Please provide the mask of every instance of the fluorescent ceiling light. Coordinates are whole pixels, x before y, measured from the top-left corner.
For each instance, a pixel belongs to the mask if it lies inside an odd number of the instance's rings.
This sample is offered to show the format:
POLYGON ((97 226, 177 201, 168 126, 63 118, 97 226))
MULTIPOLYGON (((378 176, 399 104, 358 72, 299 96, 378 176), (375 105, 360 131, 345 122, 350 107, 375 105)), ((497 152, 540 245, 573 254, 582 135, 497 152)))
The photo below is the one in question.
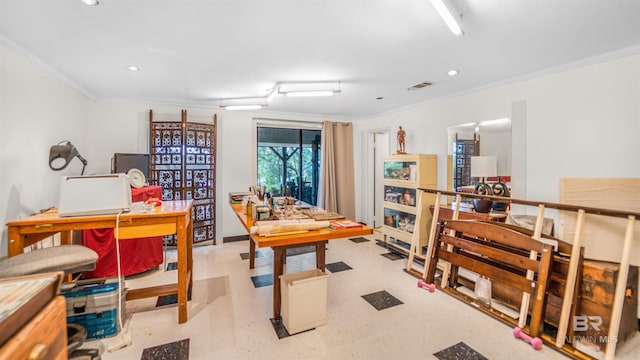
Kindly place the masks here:
POLYGON ((97 0, 81 0, 83 3, 89 6, 95 6, 99 4, 99 1, 97 0))
POLYGON ((459 22, 460 16, 454 12, 453 8, 449 0, 431 0, 431 2, 440 16, 444 21, 454 35, 461 36, 463 32, 459 22))
POLYGON ((297 91, 285 92, 284 95, 288 97, 306 97, 327 96, 333 96, 335 92, 330 90, 320 90, 316 91, 297 91))
POLYGON ((450 76, 456 76, 459 72, 458 70, 454 69, 450 70, 446 73, 450 76))
POLYGON ((481 121, 480 124, 482 126, 493 126, 506 124, 510 122, 510 119, 508 118, 500 118, 498 119, 493 120, 489 120, 481 121))
POLYGON ((283 83, 278 86, 278 93, 283 94, 289 97, 299 97, 322 96, 331 96, 337 93, 341 92, 340 82, 314 82, 304 83, 283 83))
POLYGON ((255 110, 262 109, 263 105, 257 104, 251 104, 247 105, 221 105, 220 107, 227 110, 255 110))

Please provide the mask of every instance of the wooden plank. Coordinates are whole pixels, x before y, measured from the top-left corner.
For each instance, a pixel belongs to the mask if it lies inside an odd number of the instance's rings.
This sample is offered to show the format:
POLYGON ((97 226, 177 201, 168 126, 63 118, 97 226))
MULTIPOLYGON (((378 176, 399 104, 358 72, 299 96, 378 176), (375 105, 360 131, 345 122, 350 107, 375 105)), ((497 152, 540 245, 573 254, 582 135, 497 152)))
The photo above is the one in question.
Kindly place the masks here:
POLYGON ((543 205, 549 209, 554 209, 571 211, 576 212, 580 209, 584 209, 587 214, 593 214, 612 217, 625 218, 630 215, 640 218, 640 212, 634 211, 617 210, 612 208, 600 208, 588 206, 581 206, 547 202, 532 201, 514 198, 508 198, 497 196, 481 195, 470 193, 463 193, 446 191, 428 188, 419 188, 422 190, 429 193, 440 193, 443 195, 454 195, 461 194, 465 197, 507 202, 511 204, 517 204, 537 207, 539 205, 543 205))
POLYGON ((523 277, 509 272, 505 272, 504 270, 465 256, 464 253, 458 254, 439 249, 438 252, 438 258, 449 262, 454 265, 459 266, 489 278, 497 281, 510 283, 514 287, 526 293, 531 293, 535 288, 531 286, 534 281, 528 280, 523 277))
MULTIPOLYGON (((521 306, 519 320, 519 327, 523 327, 525 325, 529 307, 530 294, 525 292, 522 296, 521 306)), ((542 231, 542 227, 544 219, 544 214, 545 206, 541 204, 538 207, 538 213, 534 231, 532 238, 539 241, 542 231)), ((537 251, 533 247, 530 252, 530 259, 537 259, 537 251)), ((532 280, 534 276, 534 272, 530 270, 527 270, 526 279, 532 280)))
MULTIPOLYGON (((608 335, 610 339, 617 339, 619 331, 624 300, 629 269, 629 262, 633 237, 634 225, 636 218, 633 216, 629 216, 625 233, 622 255, 615 293, 610 325, 608 335)), ((605 360, 610 360, 614 359, 616 347, 616 342, 614 341, 608 343, 605 355, 605 360)))
POLYGON ((461 249, 464 249, 472 252, 479 253, 492 259, 497 259, 501 262, 521 268, 536 271, 539 266, 539 262, 513 253, 495 248, 490 245, 485 245, 446 235, 441 235, 441 241, 445 243, 450 244, 461 249))
POLYGON ((136 300, 151 297, 164 296, 168 295, 177 294, 178 290, 177 284, 169 284, 157 286, 138 289, 132 289, 128 290, 126 296, 126 300, 136 300))
MULTIPOLYGON (((436 256, 435 249, 432 250, 438 234, 436 230, 438 222, 440 205, 441 193, 437 191, 436 196, 434 204, 436 205, 432 218, 434 219, 431 223, 428 245, 427 246, 427 251, 432 253, 432 256, 426 256, 425 260, 425 264, 422 276, 423 280, 427 281, 427 274, 434 256, 436 256)), ((435 260, 437 263, 437 258, 435 260)))
POLYGON ((580 256, 582 240, 581 234, 584 222, 584 218, 585 214, 584 210, 579 210, 575 231, 575 235, 573 243, 573 247, 570 259, 567 280, 563 297, 555 345, 560 348, 565 344, 571 306, 572 301, 574 298, 574 293, 576 286, 578 274, 578 266, 580 262, 580 256))
MULTIPOLYGON (((615 208, 628 212, 620 218, 614 218, 591 215, 586 211, 585 223, 582 232, 582 241, 585 248, 585 258, 619 263, 621 259, 624 234, 627 219, 627 215, 633 215, 636 219, 640 219, 640 215, 632 213, 640 211, 640 178, 562 178, 560 182, 560 202, 585 207, 592 207, 615 208)), ((562 226, 560 230, 561 237, 566 240, 575 239, 575 225, 577 221, 577 214, 573 212, 560 212, 560 218, 562 226)), ((640 247, 640 226, 636 226, 634 230, 632 247, 636 248, 640 247)), ((640 252, 631 252, 629 260, 631 265, 640 266, 640 252)))
POLYGON ((126 239, 155 236, 171 235, 176 233, 176 223, 165 223, 163 224, 148 225, 136 226, 131 226, 119 227, 118 234, 119 239, 125 240, 126 239))
POLYGON ((493 241, 520 249, 539 251, 541 247, 541 243, 535 240, 530 237, 513 230, 504 227, 500 225, 489 222, 461 221, 447 221, 445 226, 453 230, 483 238, 491 239, 493 241))
MULTIPOLYGON (((441 287, 447 287, 449 284, 449 273, 451 269, 451 264, 445 262, 444 267, 442 274, 442 278, 441 287)), ((460 215, 460 211, 461 197, 460 195, 456 195, 455 202, 455 207, 453 212, 454 213, 450 215, 452 220, 458 220, 460 215)), ((447 251, 451 252, 453 249, 453 245, 447 245, 447 251)), ((452 236, 456 233, 452 230, 449 230, 449 234, 452 236)), ((454 270, 456 276, 457 278, 457 269, 454 270)), ((440 209, 441 211, 447 209, 440 209)))

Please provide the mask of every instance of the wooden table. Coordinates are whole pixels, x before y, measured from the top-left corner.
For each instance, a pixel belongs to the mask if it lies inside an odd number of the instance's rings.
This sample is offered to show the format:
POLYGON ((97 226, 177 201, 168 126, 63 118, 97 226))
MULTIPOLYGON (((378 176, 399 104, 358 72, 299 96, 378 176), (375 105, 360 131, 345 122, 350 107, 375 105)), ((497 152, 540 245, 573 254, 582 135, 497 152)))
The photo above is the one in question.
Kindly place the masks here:
MULTIPOLYGON (((118 237, 123 240, 147 236, 159 236, 177 234, 178 277, 177 283, 151 287, 128 290, 126 299, 130 300, 174 294, 178 294, 178 323, 185 323, 187 319, 187 293, 192 284, 192 246, 193 240, 192 215, 192 199, 181 201, 164 201, 161 206, 148 213, 127 213, 120 215, 118 237)), ((22 253, 24 248, 60 232, 61 244, 71 244, 71 231, 116 227, 116 215, 60 217, 55 210, 7 223, 8 235, 8 257, 14 256, 22 253)))
MULTIPOLYGON (((306 246, 315 246, 316 254, 316 267, 324 272, 325 268, 325 245, 329 240, 348 237, 370 235, 374 231, 369 227, 363 226, 358 228, 352 228, 336 230, 325 228, 310 231, 300 234, 264 237, 256 234, 250 234, 250 268, 253 269, 255 265, 255 251, 256 247, 271 247, 274 253, 273 268, 273 317, 274 321, 280 321, 281 307, 281 300, 280 277, 283 273, 287 249, 306 246)), ((248 219, 242 208, 242 204, 231 204, 235 213, 249 234, 253 223, 252 219, 248 219)))

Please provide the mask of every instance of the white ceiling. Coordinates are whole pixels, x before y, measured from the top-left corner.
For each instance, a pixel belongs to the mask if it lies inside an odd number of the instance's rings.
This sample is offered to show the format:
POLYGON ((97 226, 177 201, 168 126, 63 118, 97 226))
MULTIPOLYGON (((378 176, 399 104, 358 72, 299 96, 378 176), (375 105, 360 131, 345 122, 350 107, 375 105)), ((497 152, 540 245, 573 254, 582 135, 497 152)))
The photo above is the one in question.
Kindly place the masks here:
POLYGON ((449 31, 428 0, 109 0, 100 0, 100 6, 86 6, 79 0, 0 0, 0 41, 30 57, 84 93, 96 99, 115 99, 194 106, 218 107, 221 98, 265 96, 278 82, 341 80, 342 93, 329 98, 275 98, 266 110, 358 119, 429 100, 527 76, 552 68, 564 67, 590 59, 640 52, 640 0, 452 0, 462 14, 463 37, 456 37, 449 31), (433 86, 409 92, 408 87, 424 81, 434 82, 433 86), (457 77, 447 77, 446 72, 453 68, 461 70, 457 77), (140 72, 127 71, 129 65, 140 66, 140 72))

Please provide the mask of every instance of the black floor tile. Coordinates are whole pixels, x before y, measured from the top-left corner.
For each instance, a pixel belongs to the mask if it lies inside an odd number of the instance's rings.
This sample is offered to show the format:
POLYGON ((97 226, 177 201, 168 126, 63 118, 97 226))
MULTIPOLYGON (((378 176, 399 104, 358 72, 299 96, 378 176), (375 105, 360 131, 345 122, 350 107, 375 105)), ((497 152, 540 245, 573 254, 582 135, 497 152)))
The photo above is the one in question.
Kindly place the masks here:
POLYGON ((459 343, 433 354, 437 359, 442 360, 486 360, 488 359, 467 345, 463 342, 459 342, 459 343))
POLYGON ((157 346, 150 348, 145 348, 142 353, 141 360, 189 360, 189 339, 182 340, 157 346))
POLYGON ((326 264, 326 269, 327 269, 332 273, 340 272, 341 271, 349 270, 353 269, 350 266, 343 262, 334 262, 336 263, 326 264))
POLYGON ((279 340, 287 337, 292 336, 306 332, 311 331, 316 329, 314 328, 310 329, 299 332, 298 333, 290 334, 286 328, 282 320, 277 322, 272 318, 270 318, 270 321, 279 340))
MULTIPOLYGON (((156 303, 156 307, 166 306, 167 305, 177 304, 178 300, 178 298, 177 294, 169 294, 171 295, 159 296, 156 303)), ((192 298, 191 293, 191 289, 188 289, 188 291, 187 295, 189 302, 192 298)))
POLYGON ((272 318, 270 318, 270 321, 279 340, 280 339, 281 339, 291 336, 286 329, 284 325, 282 320, 277 322, 272 318))
POLYGON ((167 268, 166 271, 170 271, 178 269, 177 268, 177 262, 172 262, 167 264, 167 268))
MULTIPOLYGON (((249 252, 244 252, 246 253, 240 253, 240 256, 242 260, 248 260, 250 256, 249 252)), ((265 256, 260 251, 256 251, 256 258, 261 258, 265 256)))
POLYGON ((354 238, 350 238, 350 240, 356 243, 358 243, 366 242, 371 241, 363 237, 358 237, 354 238))
POLYGON ((390 252, 389 253, 381 254, 381 256, 393 261, 397 260, 402 259, 405 257, 396 253, 390 252))
POLYGON ((266 286, 273 285, 273 274, 263 274, 265 275, 252 276, 251 279, 253 283, 255 288, 263 287, 266 286))
POLYGON ((378 310, 382 310, 394 306, 403 304, 403 302, 396 298, 392 295, 386 291, 379 291, 371 294, 363 295, 362 298, 364 299, 371 305, 378 310))

